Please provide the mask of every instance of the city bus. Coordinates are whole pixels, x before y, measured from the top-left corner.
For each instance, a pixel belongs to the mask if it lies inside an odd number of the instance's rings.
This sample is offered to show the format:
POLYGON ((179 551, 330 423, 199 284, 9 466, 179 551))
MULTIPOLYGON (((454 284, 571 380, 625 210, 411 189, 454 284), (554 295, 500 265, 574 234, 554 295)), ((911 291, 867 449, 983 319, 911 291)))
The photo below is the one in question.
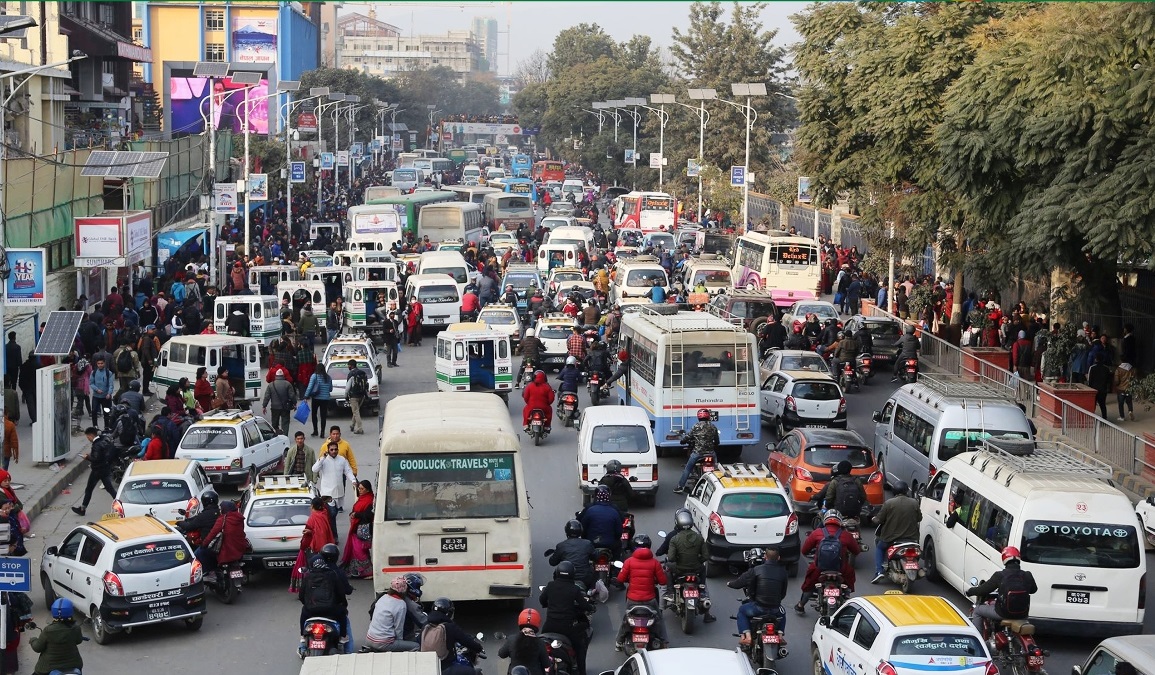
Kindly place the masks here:
POLYGON ((623 314, 618 345, 629 353, 629 372, 615 383, 615 392, 621 404, 638 406, 645 410, 651 421, 654 437, 659 448, 677 448, 681 446, 681 434, 688 431, 697 421, 697 411, 704 408, 710 410, 720 435, 719 455, 731 462, 740 457, 743 445, 759 443, 761 430, 758 391, 755 337, 744 329, 741 322, 731 322, 707 313, 678 311, 676 305, 647 305, 639 306, 638 312, 623 314))
POLYGON ((565 178, 564 162, 553 160, 536 162, 532 167, 532 174, 531 178, 535 181, 540 181, 547 182, 552 181, 563 182, 565 178))
POLYGON ((620 198, 620 208, 616 215, 615 227, 636 227, 645 232, 659 231, 672 233, 675 229, 675 200, 670 194, 658 192, 632 192, 620 198))
POLYGON ((821 277, 819 248, 812 239, 775 232, 769 234, 750 232, 737 238, 731 275, 735 288, 764 289, 769 290, 777 307, 786 308, 798 301, 819 299, 821 277))
POLYGON ((367 203, 373 200, 402 195, 402 191, 399 187, 393 186, 372 186, 365 188, 362 203, 367 203))
POLYGON ((528 489, 520 453, 520 440, 505 403, 495 394, 467 392, 433 392, 397 396, 388 403, 381 430, 380 467, 372 538, 375 592, 385 592, 394 576, 413 572, 425 576, 423 591, 430 597, 450 597, 457 601, 480 600, 510 600, 531 595, 531 539, 528 489))
POLYGON ((530 196, 534 204, 537 204, 539 200, 536 185, 530 178, 505 178, 503 191, 507 193, 530 196))
POLYGON ((532 166, 532 161, 528 154, 515 154, 511 160, 511 171, 514 178, 531 178, 532 166))
POLYGON ((425 205, 456 201, 456 193, 443 190, 442 191, 420 192, 393 197, 373 200, 364 206, 371 206, 392 205, 398 217, 399 225, 403 238, 411 236, 416 238, 420 211, 425 205))
POLYGON ((454 185, 452 186, 445 186, 445 190, 453 192, 456 196, 456 200, 462 202, 468 202, 480 205, 483 204, 484 196, 488 194, 502 193, 502 189, 479 185, 470 186, 460 185, 454 185))
POLYGON ((427 205, 421 209, 418 219, 418 236, 422 238, 427 236, 432 244, 447 240, 458 240, 466 244, 471 242, 480 246, 483 232, 481 207, 476 204, 455 201, 427 205))
POLYGON ((520 224, 531 228, 535 225, 536 215, 531 196, 500 193, 486 195, 483 200, 483 214, 484 220, 491 230, 499 230, 503 225, 506 230, 516 230, 520 224))
POLYGON ((375 250, 388 251, 393 243, 401 239, 401 215, 397 203, 381 203, 387 200, 399 200, 402 196, 376 198, 373 203, 349 207, 347 214, 348 222, 349 241, 354 243, 371 242, 375 250))

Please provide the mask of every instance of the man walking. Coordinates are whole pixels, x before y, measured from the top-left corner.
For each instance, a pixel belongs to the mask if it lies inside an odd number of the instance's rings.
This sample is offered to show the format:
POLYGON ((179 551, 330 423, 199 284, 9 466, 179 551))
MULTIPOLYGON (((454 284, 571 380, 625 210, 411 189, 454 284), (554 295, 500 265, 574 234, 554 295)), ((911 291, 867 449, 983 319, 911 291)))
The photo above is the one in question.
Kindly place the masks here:
POLYGON ((99 436, 99 430, 95 427, 90 427, 84 431, 87 440, 92 444, 90 452, 81 456, 90 463, 90 472, 81 506, 72 506, 72 511, 79 515, 84 516, 96 484, 100 482, 111 497, 115 499, 116 493, 115 488, 111 480, 112 466, 117 451, 108 439, 99 436))
POLYGON ((137 352, 140 364, 143 369, 143 395, 147 397, 155 395, 150 388, 156 363, 159 358, 160 348, 160 341, 156 334, 156 324, 149 324, 146 328, 146 332, 140 339, 137 346, 137 352))
POLYGON ((368 378, 366 372, 358 368, 356 360, 350 359, 348 363, 347 389, 346 393, 352 416, 351 431, 355 434, 363 434, 363 427, 360 411, 364 400, 368 393, 368 378))
POLYGON ((274 381, 267 386, 262 401, 262 414, 266 414, 270 404, 273 410, 270 422, 278 434, 288 434, 290 412, 296 404, 296 391, 293 385, 287 381, 283 370, 277 370, 274 381))
POLYGON ((5 346, 5 358, 4 381, 6 388, 16 389, 19 370, 23 361, 22 351, 20 346, 16 341, 16 332, 11 330, 8 334, 8 341, 5 346))
MULTIPOLYGON (((95 362, 95 366, 90 377, 91 403, 91 409, 93 426, 98 426, 98 414, 103 413, 105 407, 111 407, 114 382, 114 377, 103 357, 98 357, 95 362)), ((105 428, 109 427, 109 418, 107 414, 103 414, 105 428)))
POLYGON ((129 389, 129 383, 140 378, 141 366, 140 359, 131 345, 123 343, 113 354, 112 364, 118 381, 118 388, 113 398, 118 398, 121 394, 129 389))

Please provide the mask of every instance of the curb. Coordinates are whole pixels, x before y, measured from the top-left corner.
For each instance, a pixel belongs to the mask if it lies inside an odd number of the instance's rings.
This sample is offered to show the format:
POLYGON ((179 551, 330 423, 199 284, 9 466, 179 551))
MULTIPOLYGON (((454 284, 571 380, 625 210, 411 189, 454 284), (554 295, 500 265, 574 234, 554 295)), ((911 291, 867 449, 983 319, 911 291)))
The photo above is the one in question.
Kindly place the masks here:
POLYGON ((68 462, 56 475, 55 479, 49 483, 49 488, 31 504, 25 504, 24 509, 30 521, 33 520, 49 506, 64 487, 73 482, 87 467, 84 460, 80 458, 80 452, 73 457, 66 458, 68 462))

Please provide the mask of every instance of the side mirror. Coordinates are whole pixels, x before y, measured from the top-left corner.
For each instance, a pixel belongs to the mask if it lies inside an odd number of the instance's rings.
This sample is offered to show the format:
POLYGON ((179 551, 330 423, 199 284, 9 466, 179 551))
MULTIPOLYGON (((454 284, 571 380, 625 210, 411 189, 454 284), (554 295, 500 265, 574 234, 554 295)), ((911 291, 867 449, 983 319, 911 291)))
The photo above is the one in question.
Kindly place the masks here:
POLYGON ((977 577, 971 577, 968 581, 971 586, 975 586, 979 585, 979 581, 977 577))
POLYGON ((56 556, 58 553, 58 546, 51 546, 46 549, 45 554, 52 556, 56 556))
POLYGON ((828 616, 823 616, 818 619, 818 623, 824 627, 829 627, 830 623, 830 620, 828 616))
POLYGON ((178 509, 178 513, 183 516, 187 516, 187 510, 183 509, 178 509))
POLYGON ((494 633, 494 639, 497 640, 501 641, 505 640, 507 636, 502 632, 499 631, 494 633))
POLYGON ((615 561, 612 563, 614 567, 620 569, 624 567, 624 565, 622 561, 615 561))
POLYGON ((484 642, 485 640, 485 636, 482 632, 478 632, 475 636, 476 639, 480 642, 484 642))
POLYGON ((1073 665, 1071 671, 1072 675, 1082 675, 1082 667, 1078 665, 1073 665))
POLYGON ((1150 505, 1155 506, 1155 496, 1148 496, 1145 501, 1150 505))
POLYGON ((876 423, 882 422, 881 421, 881 412, 879 411, 874 411, 872 415, 872 421, 876 423))
POLYGON ((658 534, 658 536, 664 539, 667 535, 667 532, 663 530, 659 530, 657 534, 658 534))

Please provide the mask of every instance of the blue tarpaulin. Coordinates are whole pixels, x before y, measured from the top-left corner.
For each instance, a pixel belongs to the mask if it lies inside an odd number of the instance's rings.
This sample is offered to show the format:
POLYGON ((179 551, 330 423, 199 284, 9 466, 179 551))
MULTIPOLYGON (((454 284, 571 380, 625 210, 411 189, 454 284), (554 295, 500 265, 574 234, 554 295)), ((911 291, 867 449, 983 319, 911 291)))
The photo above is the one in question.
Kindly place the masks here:
MULTIPOLYGON (((170 257, 174 255, 186 244, 199 236, 207 235, 207 230, 206 228, 194 228, 190 229, 172 230, 159 233, 157 242, 158 254, 162 250, 167 251, 170 257)), ((207 236, 201 240, 201 247, 202 251, 207 253, 207 236)))

